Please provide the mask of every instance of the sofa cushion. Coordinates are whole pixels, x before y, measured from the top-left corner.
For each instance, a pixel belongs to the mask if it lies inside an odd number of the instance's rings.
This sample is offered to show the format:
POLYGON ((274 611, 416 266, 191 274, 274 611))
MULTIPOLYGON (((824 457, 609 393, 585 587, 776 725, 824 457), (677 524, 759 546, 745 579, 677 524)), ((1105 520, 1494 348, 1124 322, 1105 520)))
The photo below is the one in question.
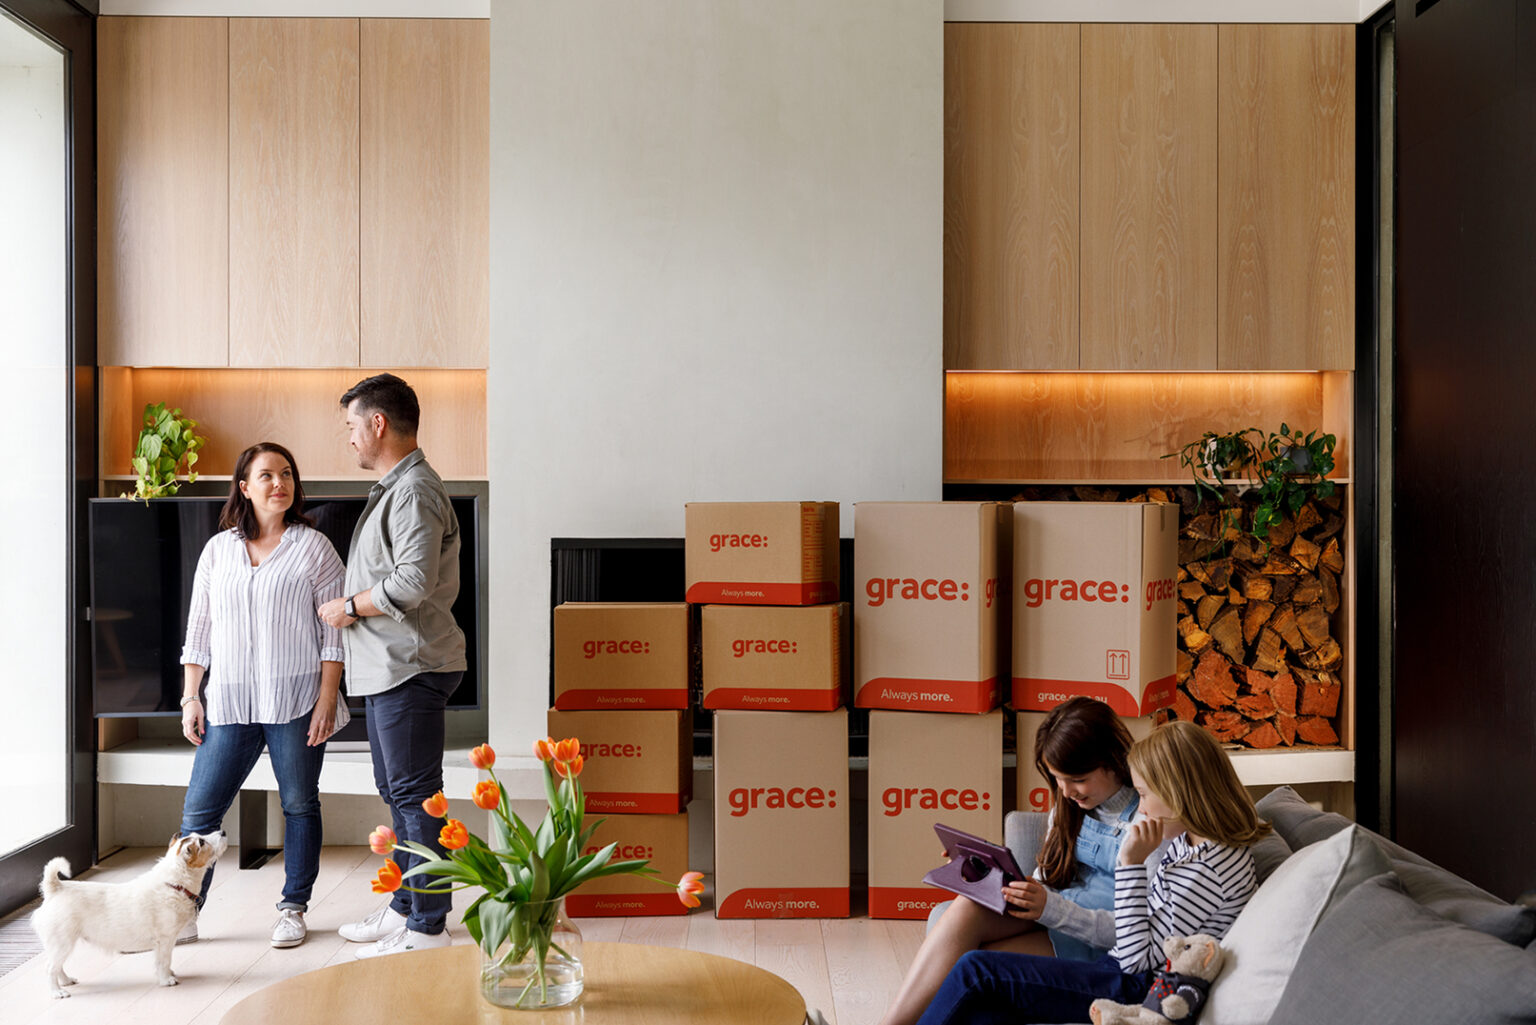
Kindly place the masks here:
POLYGON ((1204 1020, 1209 1025, 1262 1025, 1269 1020, 1291 975, 1297 956, 1318 922, 1355 886, 1388 870, 1386 858, 1363 829, 1351 827, 1292 854, 1254 894, 1222 942, 1228 962, 1210 992, 1204 1020))
POLYGON ((1272 830, 1250 848, 1254 860, 1258 884, 1263 884, 1283 862, 1293 853, 1291 848, 1277 830, 1272 830))
MULTIPOLYGON (((1536 939, 1536 909, 1512 905, 1397 844, 1373 833, 1369 834, 1385 854, 1408 896, 1441 916, 1521 947, 1536 939)), ((1346 817, 1313 809, 1291 787, 1279 787, 1259 800, 1255 807, 1296 850, 1353 825, 1346 817)))
POLYGON ((1316 1025, 1320 1022, 1433 1022, 1437 1025, 1498 1025, 1536 1019, 1536 954, 1440 917, 1405 894, 1395 876, 1389 873, 1356 887, 1318 925, 1301 954, 1269 1025, 1316 1025))

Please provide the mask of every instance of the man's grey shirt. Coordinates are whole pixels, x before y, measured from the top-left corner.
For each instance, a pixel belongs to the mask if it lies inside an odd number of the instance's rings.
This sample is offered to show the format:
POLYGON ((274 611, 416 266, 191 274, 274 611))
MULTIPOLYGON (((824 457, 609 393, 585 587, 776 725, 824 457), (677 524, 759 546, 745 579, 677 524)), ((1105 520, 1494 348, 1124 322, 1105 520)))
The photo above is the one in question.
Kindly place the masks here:
POLYGON ((352 697, 383 693, 422 673, 466 670, 465 637, 450 612, 459 590, 459 526, 442 481, 418 447, 388 471, 373 488, 352 536, 346 565, 345 594, 354 595, 367 589, 382 615, 361 618, 343 630, 347 691, 352 697))

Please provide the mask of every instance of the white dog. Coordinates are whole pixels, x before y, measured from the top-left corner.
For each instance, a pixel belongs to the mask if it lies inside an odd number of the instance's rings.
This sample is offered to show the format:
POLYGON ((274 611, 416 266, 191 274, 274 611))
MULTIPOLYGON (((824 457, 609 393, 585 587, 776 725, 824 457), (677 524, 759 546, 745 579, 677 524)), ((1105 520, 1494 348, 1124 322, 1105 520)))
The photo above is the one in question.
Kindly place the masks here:
POLYGON ((45 967, 52 994, 58 999, 69 995, 63 988, 76 982, 64 972, 64 962, 81 938, 109 950, 153 949, 156 976, 160 986, 174 986, 178 981, 171 971, 171 954, 178 934, 196 915, 196 901, 206 869, 224 852, 228 844, 223 831, 215 834, 184 836, 172 839, 166 854, 144 875, 127 883, 115 884, 62 880, 71 874, 67 858, 54 858, 46 864, 40 888, 44 901, 31 917, 32 926, 44 943, 45 967))

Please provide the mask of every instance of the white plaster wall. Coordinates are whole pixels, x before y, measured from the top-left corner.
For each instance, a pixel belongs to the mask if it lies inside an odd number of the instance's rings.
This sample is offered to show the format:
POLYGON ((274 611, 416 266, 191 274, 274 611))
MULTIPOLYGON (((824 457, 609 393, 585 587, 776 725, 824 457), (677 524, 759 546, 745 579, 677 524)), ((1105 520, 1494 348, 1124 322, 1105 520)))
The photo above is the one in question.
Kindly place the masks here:
POLYGON ((858 499, 938 499, 941 489, 942 0, 650 0, 642 4, 496 0, 491 18, 491 364, 489 373, 490 731, 493 742, 519 752, 544 733, 549 647, 549 540, 555 536, 682 536, 684 503, 694 500, 832 499, 844 503, 844 533, 858 499))

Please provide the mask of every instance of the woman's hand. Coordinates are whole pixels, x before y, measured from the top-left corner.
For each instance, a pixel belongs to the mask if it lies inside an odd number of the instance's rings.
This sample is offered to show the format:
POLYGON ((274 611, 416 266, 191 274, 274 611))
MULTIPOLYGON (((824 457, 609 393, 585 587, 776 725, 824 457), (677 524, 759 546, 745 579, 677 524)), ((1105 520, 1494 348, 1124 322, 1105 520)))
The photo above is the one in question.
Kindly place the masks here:
POLYGON ((1132 823, 1119 851, 1118 863, 1125 866, 1141 864, 1161 845, 1164 835, 1165 825, 1162 820, 1143 818, 1132 823))
POLYGON ((330 701, 320 700, 312 712, 308 733, 307 746, 317 746, 325 742, 335 732, 336 704, 334 695, 330 701))
POLYGON ((1025 879, 1011 882, 1005 885, 1002 890, 1005 901, 1008 905, 1007 913, 1010 917, 1030 921, 1038 920, 1045 906, 1048 890, 1043 884, 1033 879, 1025 879))
POLYGON ((193 699, 182 706, 181 714, 182 720, 182 732, 186 739, 195 746, 200 746, 205 729, 205 713, 201 699, 193 699))

